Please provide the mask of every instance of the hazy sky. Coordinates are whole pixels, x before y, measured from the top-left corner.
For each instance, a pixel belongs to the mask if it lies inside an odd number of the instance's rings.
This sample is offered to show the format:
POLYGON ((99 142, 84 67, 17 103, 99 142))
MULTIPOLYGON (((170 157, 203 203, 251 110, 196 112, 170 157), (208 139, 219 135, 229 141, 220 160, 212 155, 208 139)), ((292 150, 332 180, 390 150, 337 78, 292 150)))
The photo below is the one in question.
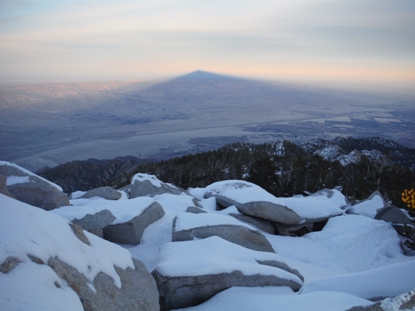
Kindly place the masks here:
POLYGON ((415 0, 289 0, 285 1, 265 0, 121 0, 114 1, 100 0, 79 1, 74 0, 0 0, 0 81, 78 81, 136 79, 178 75, 198 69, 220 73, 274 79, 386 83, 415 85, 415 0))

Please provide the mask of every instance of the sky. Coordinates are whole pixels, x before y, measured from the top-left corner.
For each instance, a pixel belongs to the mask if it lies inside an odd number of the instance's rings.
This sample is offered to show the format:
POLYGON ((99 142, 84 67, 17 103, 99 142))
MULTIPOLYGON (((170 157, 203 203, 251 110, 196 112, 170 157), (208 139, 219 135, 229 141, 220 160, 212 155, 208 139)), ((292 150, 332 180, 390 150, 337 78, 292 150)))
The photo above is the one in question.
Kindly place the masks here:
POLYGON ((198 70, 256 78, 299 81, 336 81, 342 83, 376 83, 392 85, 415 85, 415 0, 293 0, 287 1, 253 0, 120 0, 116 1, 102 0, 36 0, 0 0, 0 83, 31 81, 36 82, 124 80, 174 76, 198 70))

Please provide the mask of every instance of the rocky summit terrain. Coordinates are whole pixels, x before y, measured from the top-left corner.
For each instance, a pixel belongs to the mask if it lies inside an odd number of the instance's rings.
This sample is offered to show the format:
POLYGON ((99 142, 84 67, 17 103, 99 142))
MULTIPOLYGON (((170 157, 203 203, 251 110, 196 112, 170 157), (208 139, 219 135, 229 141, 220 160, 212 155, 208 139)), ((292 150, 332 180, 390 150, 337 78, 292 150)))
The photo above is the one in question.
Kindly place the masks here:
POLYGON ((278 197, 254 183, 244 180, 221 180, 202 187, 181 188, 149 174, 135 173, 127 184, 121 188, 103 187, 67 194, 57 185, 13 163, 2 161, 0 165, 0 303, 3 310, 274 310, 277 305, 280 310, 415 310, 415 273, 414 220, 406 210, 392 205, 378 192, 372 193, 368 198, 351 203, 338 189, 328 188, 305 195, 278 197))

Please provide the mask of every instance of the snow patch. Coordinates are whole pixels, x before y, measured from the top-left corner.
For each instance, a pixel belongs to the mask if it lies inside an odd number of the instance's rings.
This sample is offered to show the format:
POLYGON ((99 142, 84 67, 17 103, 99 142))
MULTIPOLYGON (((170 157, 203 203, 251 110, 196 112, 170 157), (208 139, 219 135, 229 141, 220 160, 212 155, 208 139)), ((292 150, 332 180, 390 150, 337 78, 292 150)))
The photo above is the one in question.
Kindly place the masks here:
POLYGON ((9 176, 7 177, 6 186, 11 186, 15 184, 26 183, 30 182, 29 177, 30 176, 9 176))

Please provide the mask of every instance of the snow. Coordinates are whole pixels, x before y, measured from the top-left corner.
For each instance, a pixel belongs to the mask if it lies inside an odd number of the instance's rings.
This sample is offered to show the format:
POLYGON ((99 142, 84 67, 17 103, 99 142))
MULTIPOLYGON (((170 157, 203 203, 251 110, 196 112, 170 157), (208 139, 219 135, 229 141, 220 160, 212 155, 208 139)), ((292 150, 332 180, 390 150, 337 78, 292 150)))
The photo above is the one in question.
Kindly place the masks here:
MULTIPOLYGON (((47 212, 2 195, 0 197, 0 264, 10 255, 19 258, 22 262, 13 270, 7 274, 0 273, 0 305, 7 310, 82 310, 79 299, 66 282, 58 277, 48 266, 34 264, 26 254, 31 254, 45 261, 50 257, 57 256, 63 261, 73 266, 91 282, 100 270, 111 276, 116 285, 120 286, 119 278, 114 269, 114 264, 122 268, 133 267, 131 256, 141 260, 150 272, 156 268, 171 276, 186 276, 241 270, 245 275, 263 274, 289 278, 301 283, 297 276, 277 268, 258 264, 256 260, 273 260, 284 262, 293 269, 297 269, 304 277, 303 288, 297 293, 286 287, 262 287, 255 288, 235 287, 224 290, 200 305, 184 309, 189 311, 208 310, 226 311, 241 310, 275 310, 276 306, 282 310, 346 310, 354 306, 366 306, 374 303, 368 298, 379 297, 393 297, 415 289, 415 257, 404 256, 400 245, 401 239, 391 225, 371 218, 380 203, 377 196, 349 208, 348 212, 352 211, 358 215, 343 213, 347 202, 338 190, 318 193, 307 197, 277 198, 255 185, 244 181, 229 180, 215 183, 205 188, 191 188, 181 195, 165 194, 128 200, 126 195, 117 201, 106 200, 102 198, 72 199, 71 205, 47 212), (209 192, 233 198, 238 202, 269 201, 288 206, 304 218, 312 218, 321 215, 340 215, 329 219, 322 231, 309 233, 301 237, 276 236, 261 231, 271 244, 276 254, 250 250, 216 237, 183 242, 172 242, 172 221, 179 214, 177 229, 184 230, 204 225, 209 226, 217 224, 244 224, 231 217, 228 213, 239 213, 234 205, 217 212, 215 198, 203 198, 209 192), (77 239, 68 225, 68 221, 105 209, 110 210, 119 221, 134 217, 154 202, 161 204, 165 212, 164 216, 146 228, 138 246, 126 245, 121 247, 85 232, 92 245, 86 245, 77 239), (196 204, 208 214, 196 214, 184 213, 188 206, 195 206, 194 197, 200 201, 196 204), (61 288, 54 286, 56 281, 61 288)), ((385 310, 396 310, 398 305, 409 298, 404 295, 382 301, 385 310)), ((152 175, 138 174, 137 178, 161 185, 152 175)))
POLYGON ((219 293, 206 302, 194 307, 175 310, 198 311, 207 311, 216 310, 237 311, 244 310, 273 311, 277 310, 292 311, 304 310, 323 311, 343 311, 356 306, 366 306, 372 304, 373 302, 344 293, 322 292, 317 292, 308 294, 300 295, 293 293, 289 288, 283 287, 258 287, 254 288, 238 287, 233 287, 219 293))
POLYGON ((57 310, 70 311, 84 310, 80 300, 76 293, 68 285, 64 280, 60 279, 52 269, 46 265, 38 265, 29 261, 30 262, 21 263, 9 273, 2 275, 0 273, 0 305, 2 310, 38 310, 53 311, 57 310), (59 288, 54 284, 55 282, 61 287, 59 288), (24 293, 23 295, 18 293, 24 293))
POLYGON ((245 275, 253 275, 257 274, 264 275, 271 275, 296 282, 302 284, 302 281, 295 275, 279 268, 258 264, 258 261, 273 261, 284 262, 281 256, 273 253, 256 251, 248 249, 225 240, 219 237, 214 236, 205 239, 181 242, 172 242, 164 244, 161 248, 158 257, 157 271, 166 276, 193 276, 226 273, 231 273, 235 271, 240 271, 245 275), (212 257, 207 254, 214 254, 212 257))
MULTIPOLYGON (((245 181, 234 180, 217 182, 205 188, 204 194, 209 193, 213 195, 221 195, 241 204, 258 201, 263 201, 285 206, 295 212, 302 218, 315 219, 343 214, 343 208, 347 206, 346 199, 340 191, 334 189, 330 190, 322 191, 314 195, 306 197, 301 196, 289 198, 278 198, 256 185, 245 181)), ((197 198, 201 198, 201 190, 197 188, 189 191, 190 194, 195 195, 197 198)))
POLYGON ((103 198, 96 197, 89 199, 80 199, 70 200, 71 206, 65 206, 49 211, 70 221, 83 218, 88 214, 95 214, 102 210, 107 209, 117 218, 110 224, 114 225, 126 222, 139 215, 148 207, 156 201, 152 198, 148 197, 139 197, 128 200, 107 200, 103 198))
POLYGON ((82 196, 88 192, 82 191, 74 191, 76 192, 72 192, 70 195, 70 198, 73 199, 77 199, 81 197, 82 196))
POLYGON ((164 244, 172 241, 172 225, 174 217, 180 213, 185 212, 188 206, 194 206, 193 197, 185 195, 162 194, 160 195, 156 195, 154 198, 163 208, 165 212, 164 216, 146 228, 140 240, 140 244, 136 246, 124 245, 122 246, 130 251, 133 256, 143 262, 147 269, 150 273, 154 268, 156 264, 157 257, 160 247, 164 244))
MULTIPOLYGON (((277 253, 281 255, 285 258, 290 258, 300 262, 302 264, 310 264, 315 267, 323 268, 325 277, 335 275, 358 272, 403 262, 415 259, 414 257, 408 257, 404 255, 400 247, 400 240, 398 235, 391 225, 385 222, 374 220, 364 216, 356 215, 347 215, 331 218, 321 232, 313 232, 301 237, 296 238, 276 236, 266 234, 266 236, 277 253)), ((303 268, 292 266, 299 270, 304 276, 307 281, 311 281, 319 277, 308 267, 303 268)))
POLYGON ((63 192, 63 189, 58 185, 35 174, 30 171, 19 166, 13 163, 5 161, 0 161, 0 166, 4 166, 3 165, 14 167, 18 169, 29 176, 35 177, 42 180, 43 181, 48 183, 60 191, 63 192))
POLYGON ((29 177, 30 176, 9 176, 7 177, 6 186, 11 186, 15 184, 23 183, 27 183, 30 182, 29 177))
POLYGON ((347 293, 356 296, 367 299, 382 297, 391 297, 399 295, 407 290, 415 287, 415 277, 413 273, 408 273, 415 270, 415 261, 409 262, 399 263, 386 266, 361 272, 347 274, 333 277, 325 278, 313 281, 301 288, 301 293, 307 293, 321 291, 326 291, 347 293))
POLYGON ((381 196, 379 195, 375 195, 370 199, 368 199, 355 205, 348 209, 348 213, 353 213, 363 215, 374 219, 379 209, 383 208, 385 205, 383 200, 381 196))

